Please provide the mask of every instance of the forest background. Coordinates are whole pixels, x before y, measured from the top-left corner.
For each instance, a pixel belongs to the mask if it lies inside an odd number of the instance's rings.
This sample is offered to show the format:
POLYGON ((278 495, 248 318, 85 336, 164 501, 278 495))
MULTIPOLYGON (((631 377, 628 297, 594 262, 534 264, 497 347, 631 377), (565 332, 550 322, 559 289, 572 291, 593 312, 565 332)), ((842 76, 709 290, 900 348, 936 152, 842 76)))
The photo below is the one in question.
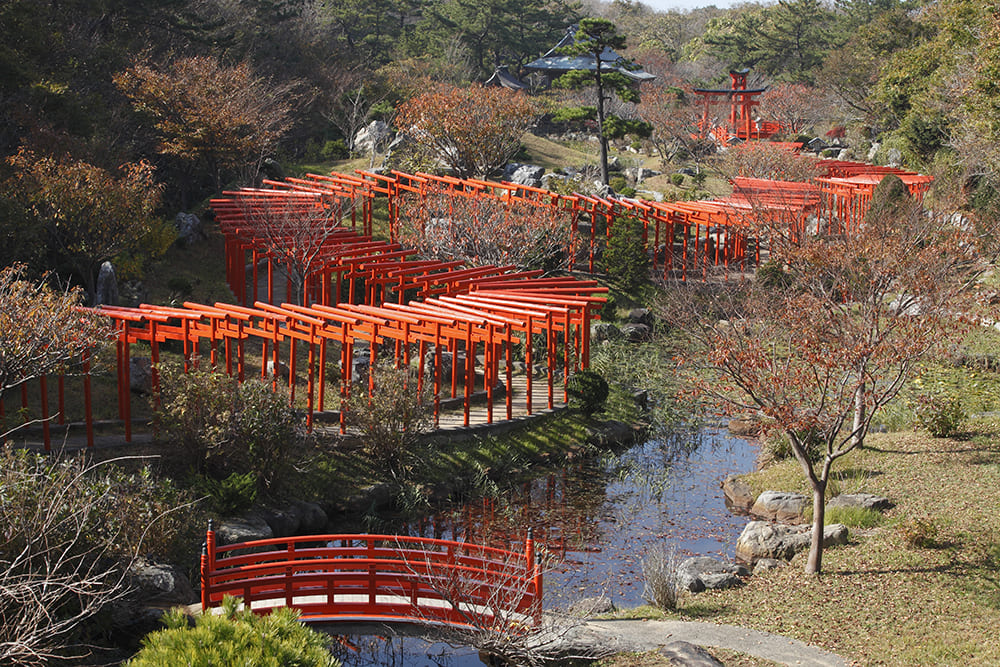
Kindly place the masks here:
MULTIPOLYGON (((691 152, 671 150, 663 135, 683 137, 692 123, 690 87, 728 87, 729 69, 752 67, 753 85, 771 86, 760 113, 784 123, 789 132, 841 138, 861 160, 878 141, 877 161, 897 160, 953 186, 981 206, 991 203, 1000 155, 999 47, 1000 19, 980 3, 961 0, 927 3, 891 0, 793 0, 659 13, 640 3, 583 4, 569 0, 376 0, 371 2, 307 0, 122 0, 43 2, 11 0, 0 5, 0 150, 7 158, 0 167, 0 266, 22 261, 34 275, 50 270, 87 286, 93 271, 73 255, 65 211, 41 210, 38 190, 47 182, 64 190, 117 177, 125 203, 138 191, 144 204, 129 214, 137 226, 134 243, 108 249, 121 279, 141 272, 144 261, 160 253, 170 234, 155 223, 198 205, 227 186, 250 185, 284 165, 322 163, 349 156, 357 130, 374 119, 392 123, 395 108, 436 81, 460 85, 486 80, 499 64, 532 83, 523 66, 556 43, 570 25, 586 15, 613 20, 629 46, 625 54, 658 77, 643 89, 643 101, 615 110, 618 115, 651 121, 665 162, 691 152)), ((113 209, 84 217, 82 234, 91 237, 122 212, 113 209)), ((552 107, 580 105, 579 94, 562 91, 552 107)))

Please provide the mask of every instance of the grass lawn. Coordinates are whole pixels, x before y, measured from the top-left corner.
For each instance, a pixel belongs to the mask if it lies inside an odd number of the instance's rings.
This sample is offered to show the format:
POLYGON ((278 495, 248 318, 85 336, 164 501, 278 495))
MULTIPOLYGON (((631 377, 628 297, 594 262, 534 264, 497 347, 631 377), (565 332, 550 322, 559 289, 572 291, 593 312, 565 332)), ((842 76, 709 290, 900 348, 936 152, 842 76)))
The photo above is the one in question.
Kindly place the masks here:
MULTIPOLYGON (((1000 421, 974 421, 966 438, 960 440, 931 438, 921 431, 870 435, 866 448, 853 453, 837 464, 840 492, 870 492, 886 496, 896 504, 878 528, 852 532, 851 544, 825 551, 821 576, 811 577, 804 574, 805 553, 798 555, 788 567, 752 577, 744 588, 685 597, 675 618, 739 625, 785 635, 826 648, 863 664, 919 665, 936 664, 1000 665, 1000 576, 997 571, 1000 566, 1000 421), (904 531, 922 531, 932 544, 919 548, 906 544, 904 531)), ((806 492, 807 486, 795 462, 785 461, 747 478, 755 490, 772 489, 806 492)), ((633 616, 661 614, 649 607, 623 612, 633 616)))

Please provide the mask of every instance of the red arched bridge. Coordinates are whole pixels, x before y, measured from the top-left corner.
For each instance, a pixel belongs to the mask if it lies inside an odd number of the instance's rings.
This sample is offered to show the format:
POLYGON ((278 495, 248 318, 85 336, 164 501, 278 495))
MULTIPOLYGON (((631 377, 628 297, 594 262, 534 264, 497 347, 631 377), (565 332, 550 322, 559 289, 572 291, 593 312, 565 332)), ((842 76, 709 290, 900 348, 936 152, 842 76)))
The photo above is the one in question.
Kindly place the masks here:
POLYGON ((541 619, 542 575, 530 530, 523 551, 519 552, 455 541, 396 535, 330 534, 258 540, 218 547, 210 524, 201 560, 201 604, 204 611, 220 605, 224 596, 240 598, 245 606, 262 615, 283 606, 300 610, 303 622, 375 621, 380 622, 429 623, 515 631, 533 626, 541 619))

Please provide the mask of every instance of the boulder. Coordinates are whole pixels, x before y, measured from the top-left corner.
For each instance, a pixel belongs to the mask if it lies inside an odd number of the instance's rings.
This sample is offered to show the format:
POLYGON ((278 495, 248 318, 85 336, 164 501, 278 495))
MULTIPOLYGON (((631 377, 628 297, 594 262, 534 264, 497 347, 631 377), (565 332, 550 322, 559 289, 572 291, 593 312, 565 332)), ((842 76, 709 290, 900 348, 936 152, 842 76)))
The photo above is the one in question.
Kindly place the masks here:
POLYGON ((287 537, 299 534, 301 519, 299 514, 292 508, 283 509, 273 508, 265 508, 258 512, 259 517, 263 519, 270 528, 274 537, 287 537))
POLYGON ((772 491, 768 490, 762 493, 756 500, 750 510, 752 514, 763 519, 787 523, 797 524, 803 522, 803 512, 808 503, 807 498, 802 494, 772 491))
POLYGON ((129 574, 130 583, 135 592, 136 598, 144 604, 165 605, 184 605, 197 601, 198 597, 187 577, 174 566, 145 560, 141 560, 134 564, 129 574))
POLYGON ((654 321, 653 315, 650 310, 646 308, 636 308, 628 311, 624 318, 626 322, 636 324, 642 324, 652 328, 654 321))
POLYGON ((288 366, 285 362, 279 361, 276 368, 273 359, 267 361, 266 366, 266 373, 268 377, 272 377, 276 374, 275 370, 277 367, 277 374, 281 379, 286 380, 288 379, 290 370, 288 366))
MULTIPOLYGON (((736 549, 737 557, 747 562, 754 563, 763 558, 790 560, 795 553, 809 548, 811 539, 811 526, 797 526, 773 523, 766 521, 751 521, 746 526, 737 541, 736 549)), ((828 547, 846 544, 848 537, 847 527, 839 524, 825 526, 823 547, 828 547)))
POLYGON ((119 304, 119 292, 115 272, 111 261, 106 261, 101 264, 96 284, 95 305, 106 305, 115 306, 119 304))
POLYGON ((731 510, 740 513, 748 513, 755 502, 755 497, 751 488, 740 476, 734 475, 728 475, 722 483, 722 489, 724 493, 724 498, 726 506, 731 510))
POLYGON ((284 170, 280 163, 272 157, 269 157, 264 159, 261 165, 261 170, 267 178, 275 180, 284 180, 286 177, 284 170))
POLYGON ((623 336, 630 342, 642 342, 649 339, 651 335, 651 328, 644 324, 629 323, 622 326, 620 330, 623 336))
POLYGON ((663 172, 641 167, 639 167, 633 170, 626 170, 626 174, 630 176, 637 184, 649 178, 660 175, 663 172))
POLYGON ((590 333, 592 342, 601 342, 607 340, 619 339, 622 335, 621 330, 615 325, 611 323, 598 321, 591 324, 591 328, 590 333))
POLYGON ((723 667, 723 663, 716 659, 704 647, 684 641, 673 641, 659 648, 659 653, 666 658, 669 664, 679 667, 723 667))
POLYGON ((577 617, 586 618, 609 613, 616 611, 616 607, 610 598, 606 596, 595 596, 581 599, 572 604, 567 611, 570 615, 577 617))
POLYGON ((506 166, 503 175, 503 180, 511 183, 533 187, 541 187, 542 183, 542 178, 545 171, 543 167, 532 165, 515 163, 511 163, 506 166))
POLYGON ((768 558, 763 558, 754 563, 753 574, 756 575, 771 570, 779 568, 785 565, 785 562, 780 560, 768 558))
POLYGON ((144 395, 148 395, 152 393, 152 360, 148 357, 129 357, 129 377, 130 389, 132 392, 144 395))
POLYGON ((608 168, 609 172, 620 172, 622 169, 622 165, 621 161, 619 157, 611 154, 608 158, 608 168))
POLYGON ((184 246, 189 246, 198 241, 204 240, 208 237, 205 233, 203 223, 197 215, 190 213, 179 212, 175 217, 174 223, 177 230, 177 242, 184 246))
POLYGON ((895 505, 886 498, 872 494, 864 493, 858 493, 854 494, 841 494, 829 500, 826 505, 827 508, 840 507, 859 507, 876 511, 883 512, 891 508, 895 505))
POLYGON ((301 534, 314 534, 324 532, 328 524, 328 517, 326 513, 318 504, 304 501, 295 501, 292 506, 299 516, 299 530, 301 534))
POLYGON ((377 152, 386 146, 392 134, 391 128, 384 122, 380 120, 374 120, 365 127, 359 130, 354 137, 354 149, 359 152, 366 153, 377 152))
POLYGON ((222 521, 216 531, 217 544, 224 545, 248 541, 273 538, 274 534, 269 524, 260 515, 249 515, 244 517, 232 518, 222 521))
POLYGON ((710 589, 722 589, 735 587, 743 584, 741 577, 749 576, 749 570, 744 566, 732 563, 724 563, 710 557, 702 556, 685 559, 677 568, 677 582, 680 589, 695 593, 710 589))
POLYGON ((896 148, 890 148, 887 153, 887 166, 899 166, 902 161, 902 154, 900 150, 896 148))

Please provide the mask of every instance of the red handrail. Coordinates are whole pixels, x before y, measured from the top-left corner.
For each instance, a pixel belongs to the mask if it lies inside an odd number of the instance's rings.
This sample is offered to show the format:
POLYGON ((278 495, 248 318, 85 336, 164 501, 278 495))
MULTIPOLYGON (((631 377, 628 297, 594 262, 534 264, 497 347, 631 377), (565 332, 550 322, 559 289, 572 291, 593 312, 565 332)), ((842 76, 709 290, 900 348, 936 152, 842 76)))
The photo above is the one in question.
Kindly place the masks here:
POLYGON ((204 611, 219 605, 224 596, 238 597, 257 614, 286 606, 300 610, 303 622, 329 622, 361 620, 430 623, 516 631, 536 624, 541 619, 542 575, 530 530, 523 553, 463 542, 399 535, 328 534, 259 540, 217 547, 214 531, 210 523, 201 561, 201 603, 204 611))

